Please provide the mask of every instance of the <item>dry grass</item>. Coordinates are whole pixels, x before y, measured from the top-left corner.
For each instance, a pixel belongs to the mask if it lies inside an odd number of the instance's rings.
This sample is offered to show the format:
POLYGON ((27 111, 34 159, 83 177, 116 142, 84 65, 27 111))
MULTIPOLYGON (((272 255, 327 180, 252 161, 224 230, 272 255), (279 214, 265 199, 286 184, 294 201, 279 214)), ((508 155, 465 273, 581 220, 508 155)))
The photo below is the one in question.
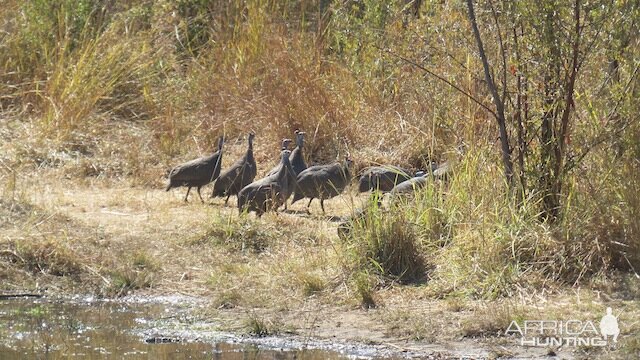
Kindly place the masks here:
POLYGON ((462 335, 469 337, 493 337, 503 335, 505 330, 508 328, 512 321, 516 321, 520 324, 525 320, 530 318, 534 313, 528 310, 522 305, 509 300, 492 303, 480 304, 474 311, 474 316, 468 319, 462 325, 462 335))
POLYGON ((95 249, 88 251, 82 242, 90 229, 78 225, 71 219, 41 208, 23 200, 2 198, 0 202, 0 210, 3 220, 0 225, 4 235, 0 242, 0 262, 3 270, 3 289, 7 290, 27 288, 41 291, 50 287, 55 291, 70 291, 81 288, 83 283, 91 291, 99 292, 102 280, 95 269, 101 267, 101 263, 97 260, 95 249))

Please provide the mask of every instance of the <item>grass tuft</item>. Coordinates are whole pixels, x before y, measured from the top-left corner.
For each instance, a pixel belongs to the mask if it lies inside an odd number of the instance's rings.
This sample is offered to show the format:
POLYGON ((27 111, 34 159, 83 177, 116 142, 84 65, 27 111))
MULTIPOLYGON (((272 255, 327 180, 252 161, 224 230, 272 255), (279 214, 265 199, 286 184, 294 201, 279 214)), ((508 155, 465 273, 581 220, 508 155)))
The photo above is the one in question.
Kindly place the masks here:
POLYGON ((159 266, 156 260, 154 259, 143 250, 139 250, 132 255, 131 262, 133 267, 138 270, 149 270, 153 271, 158 269, 159 266))
POLYGON ((321 292, 325 289, 327 285, 324 279, 317 275, 308 273, 297 273, 295 279, 296 281, 302 289, 303 295, 308 297, 321 292))
POLYGON ((118 297, 126 295, 135 290, 153 287, 154 280, 155 278, 155 274, 146 270, 138 270, 123 268, 112 271, 109 273, 111 280, 111 287, 106 290, 107 294, 118 297))
POLYGON ((110 286, 106 291, 109 294, 117 297, 126 295, 133 291, 141 289, 153 287, 157 277, 157 273, 159 266, 154 259, 142 250, 140 250, 129 256, 127 261, 114 270, 108 272, 111 281, 110 286))
POLYGON ((77 276, 83 272, 82 265, 78 254, 59 240, 53 240, 31 241, 18 241, 9 247, 15 250, 7 250, 4 255, 11 255, 12 261, 18 264, 26 270, 35 274, 42 273, 58 276, 77 276))
POLYGON ((461 330, 463 336, 468 337, 493 336, 502 336, 513 320, 516 321, 521 327, 525 319, 531 319, 531 314, 525 310, 523 306, 520 306, 509 300, 482 305, 474 311, 475 316, 462 324, 461 330))
POLYGON ((240 304, 242 300, 242 296, 239 290, 231 289, 230 290, 226 290, 219 292, 213 303, 214 306, 219 309, 229 309, 234 308, 240 304))
POLYGON ((233 250, 242 252, 247 251, 258 253, 264 252, 276 240, 283 237, 283 232, 275 226, 261 221, 244 216, 240 217, 227 216, 225 217, 213 217, 213 222, 205 234, 191 241, 194 244, 205 243, 209 242, 218 245, 223 245, 233 250))
POLYGON ((254 336, 261 337, 269 336, 273 335, 277 335, 282 327, 282 324, 264 318, 254 313, 247 318, 246 322, 245 327, 248 333, 254 336))
POLYGON ((417 341, 425 341, 433 342, 438 341, 436 328, 428 323, 427 319, 421 316, 417 316, 412 310, 397 310, 392 312, 384 318, 384 323, 386 328, 386 332, 392 335, 407 339, 411 339, 417 341))
POLYGON ((351 225, 352 229, 349 234, 348 241, 360 266, 375 271, 384 276, 388 276, 403 282, 418 282, 424 280, 425 274, 425 263, 421 253, 420 242, 413 222, 409 221, 406 213, 402 211, 396 212, 389 212, 383 211, 373 202, 359 218, 355 219, 351 225))
POLYGON ((373 280, 369 274, 365 272, 360 272, 354 275, 354 283, 356 294, 360 303, 363 308, 368 309, 378 307, 374 298, 375 288, 373 284, 373 280))

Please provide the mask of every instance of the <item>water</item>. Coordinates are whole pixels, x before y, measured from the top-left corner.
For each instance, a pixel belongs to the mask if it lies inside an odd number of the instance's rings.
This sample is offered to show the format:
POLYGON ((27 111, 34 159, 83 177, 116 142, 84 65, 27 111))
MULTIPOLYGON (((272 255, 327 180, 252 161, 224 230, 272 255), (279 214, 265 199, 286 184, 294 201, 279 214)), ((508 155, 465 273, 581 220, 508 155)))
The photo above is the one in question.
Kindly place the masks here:
POLYGON ((91 359, 251 359, 340 359, 362 357, 357 354, 317 349, 281 349, 250 343, 232 335, 200 336, 192 332, 190 336, 176 336, 182 332, 167 330, 181 311, 166 304, 145 302, 85 301, 60 301, 41 299, 10 299, 0 301, 0 359, 6 360, 31 359, 65 359, 69 357, 91 359))

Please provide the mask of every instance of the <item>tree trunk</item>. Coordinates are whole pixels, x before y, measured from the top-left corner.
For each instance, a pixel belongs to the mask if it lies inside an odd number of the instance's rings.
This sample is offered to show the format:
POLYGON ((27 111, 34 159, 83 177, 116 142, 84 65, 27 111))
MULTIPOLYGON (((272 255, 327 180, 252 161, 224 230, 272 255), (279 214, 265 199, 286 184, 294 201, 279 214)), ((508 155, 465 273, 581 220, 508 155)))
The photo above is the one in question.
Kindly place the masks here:
MULTIPOLYGON (((523 197, 527 191, 527 182, 525 168, 525 159, 527 150, 526 137, 526 130, 524 123, 526 120, 526 111, 522 108, 526 109, 527 103, 527 80, 522 74, 527 72, 520 69, 515 69, 517 94, 516 95, 516 112, 514 116, 517 128, 517 142, 518 154, 517 158, 518 170, 518 174, 520 181, 523 197)), ((517 67, 523 66, 522 60, 520 55, 518 29, 521 27, 517 24, 513 29, 514 44, 517 67)))
POLYGON ((485 79, 491 93, 496 110, 495 116, 498 123, 500 138, 503 165, 506 179, 510 187, 512 186, 513 172, 513 165, 511 157, 511 152, 506 125, 506 120, 504 112, 504 100, 500 97, 494 80, 492 76, 477 23, 472 0, 467 0, 469 16, 480 57, 483 64, 485 79))
POLYGON ((560 216, 562 185, 564 180, 562 176, 565 172, 564 163, 570 128, 569 124, 573 107, 575 84, 580 65, 579 57, 581 36, 580 11, 580 0, 574 0, 574 21, 573 40, 571 46, 571 58, 566 65, 561 62, 561 54, 556 36, 555 21, 557 13, 550 9, 546 12, 545 21, 545 41, 550 48, 548 63, 548 69, 544 79, 545 93, 545 108, 542 119, 541 130, 541 137, 540 188, 543 193, 543 199, 544 211, 542 216, 545 220, 554 221, 560 216), (566 68, 563 78, 561 75, 563 67, 566 68), (564 79, 564 83, 560 83, 560 79, 564 79))

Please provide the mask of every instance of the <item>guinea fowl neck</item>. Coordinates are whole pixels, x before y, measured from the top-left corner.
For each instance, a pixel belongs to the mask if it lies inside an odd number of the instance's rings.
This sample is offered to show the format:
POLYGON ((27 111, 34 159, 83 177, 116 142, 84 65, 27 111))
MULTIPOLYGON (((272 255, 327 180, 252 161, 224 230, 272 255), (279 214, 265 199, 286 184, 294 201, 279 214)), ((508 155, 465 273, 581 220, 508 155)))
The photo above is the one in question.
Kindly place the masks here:
POLYGON ((278 177, 281 177, 286 175, 286 173, 291 166, 290 167, 289 155, 284 153, 283 154, 280 164, 281 165, 278 173, 278 177))
POLYGON ((253 151, 252 147, 249 147, 246 152, 244 157, 244 161, 253 161, 254 159, 253 155, 253 151))

